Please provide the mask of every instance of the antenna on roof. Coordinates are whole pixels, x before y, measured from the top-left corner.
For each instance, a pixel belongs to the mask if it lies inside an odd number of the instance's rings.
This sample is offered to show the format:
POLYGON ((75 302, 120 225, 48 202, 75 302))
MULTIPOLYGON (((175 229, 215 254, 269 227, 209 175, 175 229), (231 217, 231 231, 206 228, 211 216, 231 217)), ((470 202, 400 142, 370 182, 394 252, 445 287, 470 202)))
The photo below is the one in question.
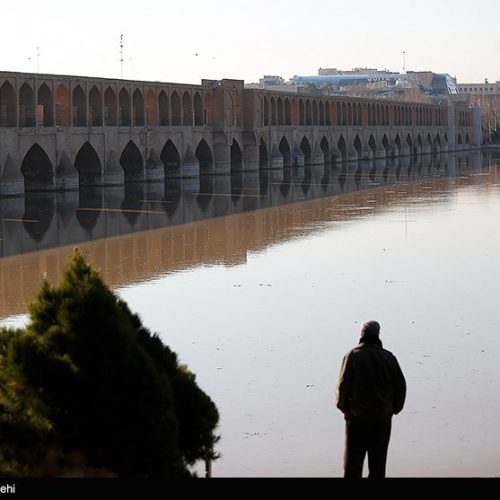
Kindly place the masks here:
POLYGON ((123 49, 124 45, 123 42, 124 36, 122 33, 120 36, 120 71, 121 79, 123 79, 123 49))
POLYGON ((404 50, 403 52, 403 74, 407 73, 406 72, 406 54, 404 50))

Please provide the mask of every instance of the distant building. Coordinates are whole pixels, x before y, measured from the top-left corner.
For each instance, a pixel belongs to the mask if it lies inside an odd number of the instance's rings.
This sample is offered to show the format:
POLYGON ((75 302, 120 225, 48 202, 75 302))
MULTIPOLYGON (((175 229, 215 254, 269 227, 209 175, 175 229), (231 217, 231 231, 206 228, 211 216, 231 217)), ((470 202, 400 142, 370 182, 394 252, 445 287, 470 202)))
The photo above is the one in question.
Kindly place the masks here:
POLYGON ((285 82, 284 78, 280 76, 276 75, 265 75, 260 79, 258 83, 251 83, 245 84, 245 88, 250 89, 263 89, 267 90, 276 91, 296 93, 298 92, 297 85, 292 82, 285 82))
POLYGON ((479 97, 490 97, 494 100, 500 99, 500 80, 495 83, 490 83, 486 79, 484 83, 463 83, 457 85, 458 89, 461 94, 468 94, 479 97))

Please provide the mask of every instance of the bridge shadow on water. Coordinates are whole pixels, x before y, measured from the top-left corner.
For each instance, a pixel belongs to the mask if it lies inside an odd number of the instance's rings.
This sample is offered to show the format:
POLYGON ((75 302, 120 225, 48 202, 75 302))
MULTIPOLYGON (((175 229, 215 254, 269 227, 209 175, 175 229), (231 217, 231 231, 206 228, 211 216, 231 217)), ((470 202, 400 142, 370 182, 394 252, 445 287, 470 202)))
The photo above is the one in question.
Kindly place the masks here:
POLYGON ((0 258, 23 253, 165 227, 186 224, 202 220, 320 198, 338 196, 359 191, 443 176, 455 177, 460 172, 483 169, 482 153, 463 153, 450 155, 424 156, 382 160, 366 160, 361 162, 307 167, 292 167, 279 170, 263 170, 249 173, 241 172, 226 176, 202 176, 198 179, 171 179, 158 183, 130 183, 117 187, 85 187, 78 191, 57 193, 33 192, 18 198, 0 198, 0 258))

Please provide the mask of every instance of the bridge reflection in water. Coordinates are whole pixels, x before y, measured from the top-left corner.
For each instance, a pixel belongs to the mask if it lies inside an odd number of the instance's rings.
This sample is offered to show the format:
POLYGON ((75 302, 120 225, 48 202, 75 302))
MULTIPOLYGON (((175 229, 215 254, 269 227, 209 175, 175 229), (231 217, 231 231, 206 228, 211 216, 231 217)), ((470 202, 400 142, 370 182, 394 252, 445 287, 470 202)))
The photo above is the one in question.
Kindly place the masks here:
POLYGON ((418 197, 440 196, 455 188, 457 184, 474 182, 474 177, 467 173, 481 171, 483 163, 481 153, 464 153, 418 157, 418 163, 413 163, 411 158, 401 158, 394 164, 374 160, 330 168, 298 168, 228 176, 209 176, 198 179, 170 179, 165 183, 148 183, 127 184, 121 187, 82 189, 78 192, 28 194, 23 198, 0 199, 0 318, 25 313, 26 306, 38 289, 40 279, 44 274, 53 284, 60 279, 62 268, 76 244, 95 266, 100 269, 106 281, 114 287, 151 279, 160 274, 204 264, 234 265, 245 261, 248 253, 293 237, 297 228, 315 230, 315 223, 326 221, 347 221, 386 210, 391 206, 418 197), (405 185, 397 189, 387 189, 392 185, 405 185))

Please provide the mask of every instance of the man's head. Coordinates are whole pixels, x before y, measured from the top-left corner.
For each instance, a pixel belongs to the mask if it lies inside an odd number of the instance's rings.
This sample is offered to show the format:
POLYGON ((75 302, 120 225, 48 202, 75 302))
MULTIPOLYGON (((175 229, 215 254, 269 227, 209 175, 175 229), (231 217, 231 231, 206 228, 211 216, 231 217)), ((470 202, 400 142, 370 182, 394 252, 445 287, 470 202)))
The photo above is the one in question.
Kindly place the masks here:
POLYGON ((362 325, 361 330, 361 338, 367 339, 370 338, 377 338, 379 337, 380 329, 380 324, 376 321, 367 321, 362 325))

